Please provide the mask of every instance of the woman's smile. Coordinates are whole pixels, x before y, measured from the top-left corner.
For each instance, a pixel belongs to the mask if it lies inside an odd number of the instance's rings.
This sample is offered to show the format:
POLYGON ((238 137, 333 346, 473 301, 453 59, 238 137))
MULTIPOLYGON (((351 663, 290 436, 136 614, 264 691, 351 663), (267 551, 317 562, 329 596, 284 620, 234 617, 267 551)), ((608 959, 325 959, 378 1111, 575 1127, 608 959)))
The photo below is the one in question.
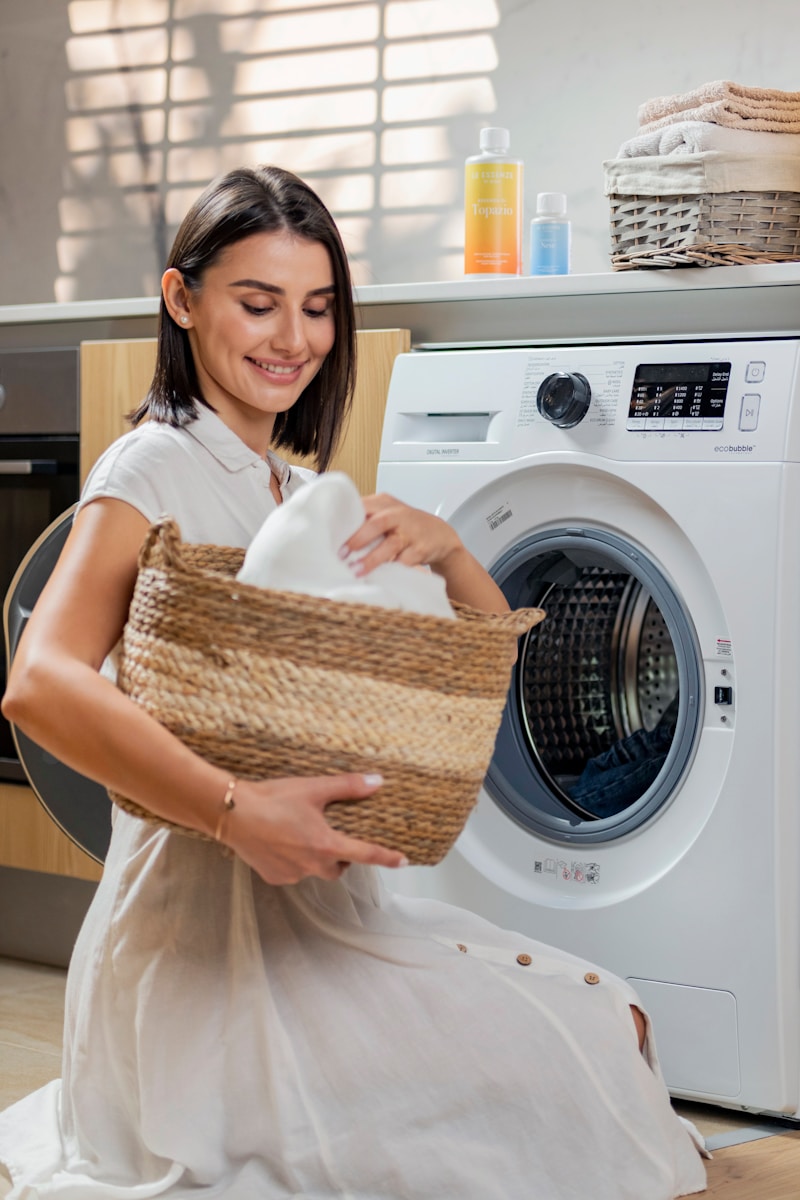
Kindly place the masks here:
POLYGON ((265 454, 271 439, 275 416, 292 408, 321 368, 334 343, 335 327, 333 271, 326 246, 281 230, 256 234, 232 244, 205 273, 200 290, 186 289, 187 329, 202 396, 237 435, 259 454, 265 454))
POLYGON ((285 383, 291 383, 298 374, 303 369, 304 363, 286 364, 265 361, 250 357, 249 361, 257 368, 262 371, 268 376, 274 377, 276 382, 285 383))

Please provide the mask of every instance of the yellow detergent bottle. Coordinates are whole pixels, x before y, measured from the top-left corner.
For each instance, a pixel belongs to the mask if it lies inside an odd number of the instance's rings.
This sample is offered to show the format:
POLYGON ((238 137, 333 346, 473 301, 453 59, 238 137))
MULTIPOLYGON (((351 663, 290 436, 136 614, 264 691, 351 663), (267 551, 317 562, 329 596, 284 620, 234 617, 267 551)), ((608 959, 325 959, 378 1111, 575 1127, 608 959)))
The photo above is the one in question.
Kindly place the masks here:
POLYGON ((509 155, 510 136, 507 128, 483 128, 480 133, 480 154, 468 157, 465 166, 465 252, 464 271, 467 276, 513 276, 522 274, 523 162, 509 155))

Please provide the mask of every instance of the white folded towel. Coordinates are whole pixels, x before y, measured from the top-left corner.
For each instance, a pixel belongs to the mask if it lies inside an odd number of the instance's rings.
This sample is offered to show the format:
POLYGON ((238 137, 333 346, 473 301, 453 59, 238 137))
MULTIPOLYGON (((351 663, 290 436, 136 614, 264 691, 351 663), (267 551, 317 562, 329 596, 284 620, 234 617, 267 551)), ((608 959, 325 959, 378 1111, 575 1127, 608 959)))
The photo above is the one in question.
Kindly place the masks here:
POLYGON ((800 154, 800 134, 760 132, 743 129, 736 129, 706 121, 683 121, 658 128, 645 129, 622 144, 617 154, 618 159, 648 156, 674 156, 713 151, 719 151, 757 156, 800 154))
POLYGON ((320 475, 294 493, 267 517, 249 547, 237 578, 249 584, 324 597, 339 601, 376 605, 454 619, 455 615, 448 599, 443 579, 430 571, 395 562, 382 564, 362 578, 355 573, 355 567, 370 547, 342 560, 339 550, 360 527, 366 518, 364 505, 353 481, 344 472, 328 472, 320 475))

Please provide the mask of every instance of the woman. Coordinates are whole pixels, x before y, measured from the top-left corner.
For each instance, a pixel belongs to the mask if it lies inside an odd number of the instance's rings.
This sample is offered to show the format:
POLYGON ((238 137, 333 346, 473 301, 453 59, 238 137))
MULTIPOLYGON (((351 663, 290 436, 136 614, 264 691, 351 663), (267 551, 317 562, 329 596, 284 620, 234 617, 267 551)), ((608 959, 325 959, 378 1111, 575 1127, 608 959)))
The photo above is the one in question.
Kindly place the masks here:
MULTIPOLYGON (((308 476, 278 459, 274 445, 329 462, 345 415, 354 369, 354 317, 346 258, 332 218, 314 193, 296 177, 275 168, 234 171, 211 185, 184 218, 163 277, 157 369, 137 427, 102 455, 87 482, 67 545, 20 642, 3 707, 4 714, 60 759, 165 818, 207 834, 212 841, 190 838, 117 811, 104 874, 73 953, 68 980, 63 1077, 0 1115, 0 1152, 21 1197, 188 1197, 198 1192, 240 1200, 291 1197, 367 1200, 505 1200, 526 1196, 565 1200, 588 1189, 602 1200, 666 1200, 702 1188, 705 1174, 691 1139, 672 1111, 635 996, 625 984, 574 959, 445 905, 389 897, 373 868, 402 866, 400 854, 334 832, 323 816, 328 802, 369 795, 381 780, 356 775, 238 782, 194 754, 121 694, 101 670, 120 638, 134 584, 138 551, 150 522, 170 512, 186 541, 248 546, 263 518, 308 476)), ((449 597, 492 612, 506 609, 504 596, 446 523, 383 495, 365 499, 367 519, 343 552, 369 547, 362 571, 388 561, 427 565, 443 577, 449 597)))

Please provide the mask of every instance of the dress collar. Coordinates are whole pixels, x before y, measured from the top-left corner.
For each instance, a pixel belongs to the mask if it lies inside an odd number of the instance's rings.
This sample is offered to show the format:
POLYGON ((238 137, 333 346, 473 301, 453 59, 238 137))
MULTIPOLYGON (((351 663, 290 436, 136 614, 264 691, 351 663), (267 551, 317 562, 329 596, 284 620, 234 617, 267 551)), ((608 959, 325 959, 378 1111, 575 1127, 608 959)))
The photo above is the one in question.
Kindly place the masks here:
MULTIPOLYGON (((216 413, 205 405, 198 402, 196 406, 198 414, 185 428, 187 433, 206 449, 222 465, 231 472, 237 472, 256 463, 263 463, 264 459, 244 443, 222 420, 216 413)), ((267 450, 267 463, 282 488, 291 478, 291 469, 287 463, 271 450, 267 450)))

